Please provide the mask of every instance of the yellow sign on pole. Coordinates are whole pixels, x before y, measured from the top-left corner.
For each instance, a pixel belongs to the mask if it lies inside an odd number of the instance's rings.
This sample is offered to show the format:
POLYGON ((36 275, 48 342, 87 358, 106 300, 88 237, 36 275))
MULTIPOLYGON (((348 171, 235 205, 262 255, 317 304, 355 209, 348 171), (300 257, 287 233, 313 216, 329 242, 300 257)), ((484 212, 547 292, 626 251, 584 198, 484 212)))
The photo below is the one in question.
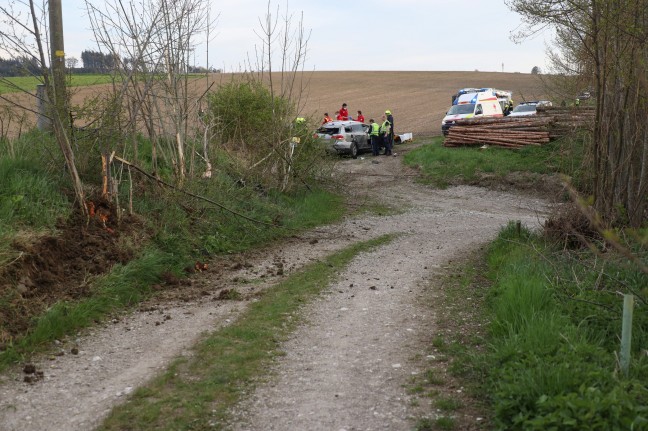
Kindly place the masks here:
POLYGON ((64 57, 65 55, 64 51, 60 50, 56 50, 55 52, 55 56, 58 57, 64 57))

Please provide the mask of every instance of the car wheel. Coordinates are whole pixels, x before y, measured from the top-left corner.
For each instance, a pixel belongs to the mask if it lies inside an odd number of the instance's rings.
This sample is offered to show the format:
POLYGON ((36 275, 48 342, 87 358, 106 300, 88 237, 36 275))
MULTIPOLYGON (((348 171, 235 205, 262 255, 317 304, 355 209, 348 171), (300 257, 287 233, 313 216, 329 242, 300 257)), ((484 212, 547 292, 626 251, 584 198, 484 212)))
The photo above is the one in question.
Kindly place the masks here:
POLYGON ((358 147, 356 142, 352 142, 350 148, 350 153, 353 159, 356 159, 358 155, 358 147))

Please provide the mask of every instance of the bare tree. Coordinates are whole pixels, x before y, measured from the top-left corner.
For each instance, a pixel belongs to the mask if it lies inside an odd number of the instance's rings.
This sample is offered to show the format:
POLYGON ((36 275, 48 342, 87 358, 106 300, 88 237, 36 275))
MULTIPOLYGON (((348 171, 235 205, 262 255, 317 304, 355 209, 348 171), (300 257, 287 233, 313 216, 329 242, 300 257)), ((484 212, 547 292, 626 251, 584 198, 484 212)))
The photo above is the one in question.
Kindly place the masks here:
POLYGON ((65 59, 66 65, 66 66, 68 69, 72 69, 76 68, 79 62, 79 60, 75 57, 69 57, 65 59))
POLYGON ((648 208, 648 124, 646 120, 648 113, 648 0, 557 0, 547 1, 525 0, 508 0, 509 7, 523 16, 531 33, 549 25, 556 29, 558 53, 553 55, 554 64, 581 85, 592 85, 596 106, 596 115, 593 127, 588 170, 591 174, 593 205, 602 219, 602 225, 607 227, 617 224, 628 224, 635 227, 641 226, 646 220, 648 208))
MULTIPOLYGON (((198 125, 198 100, 189 89, 190 77, 188 73, 190 57, 198 38, 211 23, 207 19, 208 3, 204 0, 149 0, 142 2, 116 0, 104 2, 95 2, 88 0, 86 6, 97 43, 101 49, 107 51, 120 60, 120 67, 116 69, 114 110, 128 109, 128 119, 124 127, 131 130, 130 136, 134 136, 134 130, 141 125, 146 130, 152 142, 152 159, 156 170, 159 157, 170 161, 174 165, 178 180, 182 183, 186 174, 186 153, 193 150, 186 148, 189 136, 195 136, 198 125)), ((114 111, 103 115, 107 122, 119 117, 114 111)))

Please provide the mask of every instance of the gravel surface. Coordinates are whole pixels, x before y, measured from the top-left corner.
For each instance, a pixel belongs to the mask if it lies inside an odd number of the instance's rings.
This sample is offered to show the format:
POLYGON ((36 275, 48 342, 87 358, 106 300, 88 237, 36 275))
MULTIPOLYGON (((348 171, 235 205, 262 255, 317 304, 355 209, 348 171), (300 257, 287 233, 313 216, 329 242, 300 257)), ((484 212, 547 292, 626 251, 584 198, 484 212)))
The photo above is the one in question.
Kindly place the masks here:
POLYGON ((403 211, 392 216, 360 216, 295 237, 271 248, 239 257, 237 262, 221 263, 220 270, 203 273, 192 282, 192 289, 203 293, 192 298, 160 299, 54 346, 52 353, 33 360, 36 381, 26 384, 22 367, 0 376, 0 427, 3 431, 54 430, 90 430, 100 423, 113 406, 125 400, 131 391, 160 372, 174 357, 190 354, 190 349, 203 333, 226 325, 239 315, 247 301, 217 301, 218 292, 231 287, 247 295, 268 286, 308 263, 357 242, 389 233, 399 234, 395 240, 371 252, 357 256, 334 284, 302 311, 306 321, 283 346, 286 356, 279 357, 268 376, 257 382, 255 390, 233 410, 233 430, 411 430, 416 418, 434 413, 429 403, 414 403, 406 387, 412 376, 422 372, 428 358, 423 340, 435 331, 435 315, 420 301, 425 289, 435 288, 435 279, 450 260, 461 258, 495 237, 499 229, 510 220, 518 220, 530 227, 539 227, 549 208, 543 200, 513 193, 463 186, 439 190, 415 183, 415 173, 401 165, 400 155, 342 160, 339 166, 351 194, 359 204, 371 197, 403 211))

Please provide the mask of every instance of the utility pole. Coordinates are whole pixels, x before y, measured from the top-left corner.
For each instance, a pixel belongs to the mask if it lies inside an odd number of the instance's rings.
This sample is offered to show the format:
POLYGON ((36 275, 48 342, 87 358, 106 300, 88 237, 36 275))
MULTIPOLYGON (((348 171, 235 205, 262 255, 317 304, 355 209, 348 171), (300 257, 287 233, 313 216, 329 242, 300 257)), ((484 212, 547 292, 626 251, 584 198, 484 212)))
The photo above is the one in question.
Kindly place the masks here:
POLYGON ((49 0, 49 19, 50 35, 51 57, 50 59, 53 79, 54 93, 54 107, 66 131, 69 127, 69 117, 67 113, 67 97, 65 77, 65 63, 64 40, 62 14, 62 5, 61 0, 49 0))
POLYGON ((73 183, 80 210, 84 216, 89 216, 82 183, 76 167, 74 153, 70 140, 71 121, 68 111, 67 95, 65 81, 65 58, 61 0, 49 0, 50 48, 51 46, 50 63, 53 85, 53 90, 48 90, 48 95, 53 105, 52 116, 54 133, 66 161, 66 165, 73 183))

